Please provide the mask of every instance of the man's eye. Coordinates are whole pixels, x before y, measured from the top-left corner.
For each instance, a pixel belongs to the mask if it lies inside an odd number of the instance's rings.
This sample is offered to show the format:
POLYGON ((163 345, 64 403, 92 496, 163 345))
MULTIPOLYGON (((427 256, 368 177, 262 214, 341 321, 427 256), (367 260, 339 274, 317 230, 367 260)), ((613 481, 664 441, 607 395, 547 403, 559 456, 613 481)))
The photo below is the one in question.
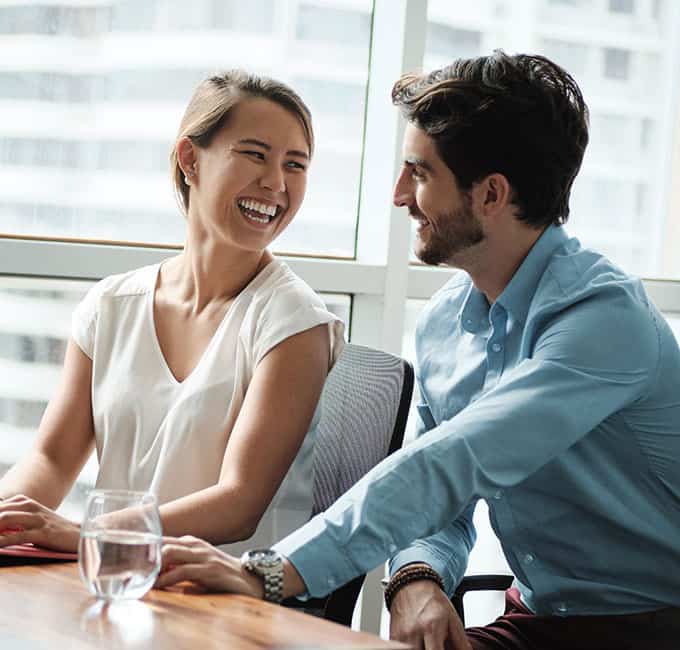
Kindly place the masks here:
POLYGON ((418 169, 414 167, 414 168, 411 169, 411 177, 417 180, 421 180, 425 178, 425 175, 418 169))
POLYGON ((297 161, 287 161, 286 166, 292 169, 303 171, 306 170, 306 166, 303 164, 297 161))

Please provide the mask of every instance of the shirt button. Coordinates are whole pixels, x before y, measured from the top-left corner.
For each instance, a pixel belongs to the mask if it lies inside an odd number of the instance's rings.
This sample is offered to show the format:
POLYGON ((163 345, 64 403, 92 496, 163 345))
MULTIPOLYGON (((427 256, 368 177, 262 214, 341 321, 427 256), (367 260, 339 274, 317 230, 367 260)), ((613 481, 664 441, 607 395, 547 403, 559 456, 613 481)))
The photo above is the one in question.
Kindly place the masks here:
POLYGON ((568 608, 564 602, 560 602, 556 604, 556 610, 561 613, 566 613, 568 608))
POLYGON ((499 500, 502 498, 503 494, 504 493, 500 490, 497 490, 493 496, 493 497, 495 500, 499 500))
POLYGON ((502 346, 500 344, 496 343, 494 343, 491 347, 494 352, 499 352, 502 350, 502 346))
POLYGON ((531 564, 534 560, 535 558, 533 554, 529 553, 524 556, 524 562, 527 564, 531 564))
POLYGON ((470 326, 474 323, 473 322, 472 319, 468 319, 470 318, 466 319, 465 323, 470 326))
POLYGON ((328 586, 332 588, 335 588, 336 584, 336 582, 333 578, 329 578, 328 581, 328 586))
POLYGON ((396 545, 394 544, 390 544, 389 547, 389 552, 391 553, 395 553, 398 549, 396 545))

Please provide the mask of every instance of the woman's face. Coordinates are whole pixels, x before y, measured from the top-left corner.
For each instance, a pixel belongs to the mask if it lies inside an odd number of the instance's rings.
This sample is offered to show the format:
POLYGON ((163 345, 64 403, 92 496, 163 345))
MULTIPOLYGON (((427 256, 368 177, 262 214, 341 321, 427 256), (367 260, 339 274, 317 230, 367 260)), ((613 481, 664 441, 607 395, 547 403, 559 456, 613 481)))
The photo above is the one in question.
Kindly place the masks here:
POLYGON ((224 125, 206 148, 192 147, 195 159, 191 181, 189 219, 198 221, 206 235, 243 249, 253 251, 262 250, 284 230, 296 214, 304 198, 310 152, 301 123, 296 116, 279 105, 266 99, 250 98, 242 101, 232 110, 224 125))

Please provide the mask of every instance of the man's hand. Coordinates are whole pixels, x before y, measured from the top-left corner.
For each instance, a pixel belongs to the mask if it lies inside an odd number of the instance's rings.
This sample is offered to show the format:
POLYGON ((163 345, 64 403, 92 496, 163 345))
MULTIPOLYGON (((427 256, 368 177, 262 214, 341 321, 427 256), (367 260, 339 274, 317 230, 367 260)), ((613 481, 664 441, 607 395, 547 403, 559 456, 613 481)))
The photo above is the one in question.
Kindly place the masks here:
POLYGON ((263 598, 263 581, 251 574, 242 567, 239 558, 228 555, 205 541, 191 536, 184 536, 180 538, 165 537, 163 540, 161 572, 154 586, 159 589, 184 581, 190 581, 212 592, 226 592, 248 595, 259 599, 263 598))
POLYGON ((416 650, 471 650, 462 624, 449 599, 435 582, 428 580, 420 580, 409 583, 399 590, 394 597, 390 611, 390 638, 409 644, 416 650))
POLYGON ((0 547, 30 542, 36 545, 64 552, 76 552, 78 548, 80 529, 79 525, 62 517, 33 499, 22 495, 18 495, 0 500, 0 547))

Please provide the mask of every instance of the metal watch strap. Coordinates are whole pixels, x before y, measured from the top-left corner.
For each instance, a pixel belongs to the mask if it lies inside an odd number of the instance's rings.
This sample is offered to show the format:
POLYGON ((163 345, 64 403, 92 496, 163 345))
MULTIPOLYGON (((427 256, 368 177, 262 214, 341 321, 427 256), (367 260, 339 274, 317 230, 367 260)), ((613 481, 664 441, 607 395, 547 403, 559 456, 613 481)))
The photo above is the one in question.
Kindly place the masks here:
POLYGON ((268 571, 263 574, 264 584, 264 599, 269 602, 280 603, 283 595, 283 567, 280 563, 276 570, 277 571, 268 571))

